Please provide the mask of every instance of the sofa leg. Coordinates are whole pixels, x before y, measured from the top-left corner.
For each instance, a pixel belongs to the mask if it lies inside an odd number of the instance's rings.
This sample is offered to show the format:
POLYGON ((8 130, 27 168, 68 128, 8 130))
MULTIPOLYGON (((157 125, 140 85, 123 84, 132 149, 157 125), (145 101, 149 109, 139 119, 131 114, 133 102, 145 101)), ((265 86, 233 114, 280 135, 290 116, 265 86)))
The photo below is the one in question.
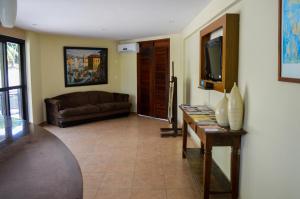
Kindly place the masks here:
POLYGON ((57 125, 61 128, 66 128, 64 127, 66 126, 61 123, 60 123, 57 125))

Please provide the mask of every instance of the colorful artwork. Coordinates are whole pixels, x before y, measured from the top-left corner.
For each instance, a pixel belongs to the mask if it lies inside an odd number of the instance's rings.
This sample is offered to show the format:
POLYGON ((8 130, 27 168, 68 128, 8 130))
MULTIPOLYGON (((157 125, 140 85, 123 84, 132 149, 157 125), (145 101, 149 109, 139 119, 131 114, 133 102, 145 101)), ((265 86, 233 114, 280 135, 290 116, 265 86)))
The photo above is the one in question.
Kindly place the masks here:
POLYGON ((107 75, 107 48, 93 48, 71 47, 64 47, 65 69, 65 87, 79 86, 88 85, 103 84, 107 84, 108 80, 107 75))
POLYGON ((281 72, 280 70, 281 76, 279 77, 283 78, 300 79, 300 0, 281 0, 281 28, 280 32, 281 38, 280 37, 281 47, 280 53, 281 52, 280 58, 281 62, 281 72))

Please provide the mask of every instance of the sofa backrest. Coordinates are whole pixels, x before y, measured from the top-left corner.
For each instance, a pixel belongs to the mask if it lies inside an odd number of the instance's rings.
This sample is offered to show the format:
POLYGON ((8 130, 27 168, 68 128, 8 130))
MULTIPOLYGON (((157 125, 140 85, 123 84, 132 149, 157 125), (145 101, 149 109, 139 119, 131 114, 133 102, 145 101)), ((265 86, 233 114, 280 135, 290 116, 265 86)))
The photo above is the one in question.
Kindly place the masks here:
POLYGON ((61 95, 54 97, 54 99, 58 99, 60 100, 62 104, 61 104, 63 109, 66 108, 82 106, 88 104, 96 104, 112 102, 114 101, 114 97, 113 93, 106 92, 102 91, 89 91, 85 92, 75 92, 61 95))
POLYGON ((69 93, 54 97, 54 99, 59 99, 61 102, 62 107, 65 108, 81 106, 87 104, 89 104, 89 101, 87 95, 86 96, 85 92, 72 92, 74 93, 69 93))
POLYGON ((89 100, 90 105, 91 104, 95 104, 106 103, 113 102, 114 101, 113 94, 108 92, 100 91, 89 91, 87 92, 86 92, 88 96, 89 100))

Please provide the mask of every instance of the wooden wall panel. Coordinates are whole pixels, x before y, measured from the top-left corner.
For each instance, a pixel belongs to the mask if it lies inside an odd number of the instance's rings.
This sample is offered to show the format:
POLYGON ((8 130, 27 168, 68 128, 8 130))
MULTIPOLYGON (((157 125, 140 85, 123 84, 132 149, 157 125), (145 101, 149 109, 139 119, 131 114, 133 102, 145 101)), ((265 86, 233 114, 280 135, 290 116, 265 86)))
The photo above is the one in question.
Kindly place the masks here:
POLYGON ((25 34, 26 34, 24 30, 17 28, 5 28, 1 26, 0 27, 0 35, 3 35, 11 37, 20 39, 25 40, 25 34))

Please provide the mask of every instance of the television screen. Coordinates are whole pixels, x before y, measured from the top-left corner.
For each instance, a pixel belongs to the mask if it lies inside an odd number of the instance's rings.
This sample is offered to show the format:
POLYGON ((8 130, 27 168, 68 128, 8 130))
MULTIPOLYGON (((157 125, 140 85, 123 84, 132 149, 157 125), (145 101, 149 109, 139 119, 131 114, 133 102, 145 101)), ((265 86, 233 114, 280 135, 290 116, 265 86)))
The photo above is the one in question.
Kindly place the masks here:
POLYGON ((206 63, 206 75, 208 79, 216 81, 221 81, 222 79, 222 37, 218 37, 207 42, 206 47, 205 53, 206 63))

